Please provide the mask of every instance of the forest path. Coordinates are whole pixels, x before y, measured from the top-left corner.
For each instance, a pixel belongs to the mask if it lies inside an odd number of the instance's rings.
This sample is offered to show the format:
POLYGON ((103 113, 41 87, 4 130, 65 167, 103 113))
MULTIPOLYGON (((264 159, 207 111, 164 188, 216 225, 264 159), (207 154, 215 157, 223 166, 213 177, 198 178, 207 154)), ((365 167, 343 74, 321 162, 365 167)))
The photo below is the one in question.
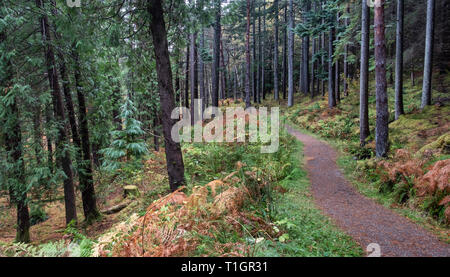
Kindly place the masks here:
MULTIPOLYGON (((294 136, 304 144, 304 153, 306 161, 306 167, 311 183, 311 190, 316 203, 323 212, 339 227, 358 242, 365 251, 371 243, 379 244, 381 256, 450 256, 450 245, 440 242, 435 236, 406 218, 362 195, 346 180, 336 164, 337 152, 330 146, 308 135, 301 133, 286 124, 287 131, 294 136)), ((374 249, 367 249, 371 254, 374 249)))

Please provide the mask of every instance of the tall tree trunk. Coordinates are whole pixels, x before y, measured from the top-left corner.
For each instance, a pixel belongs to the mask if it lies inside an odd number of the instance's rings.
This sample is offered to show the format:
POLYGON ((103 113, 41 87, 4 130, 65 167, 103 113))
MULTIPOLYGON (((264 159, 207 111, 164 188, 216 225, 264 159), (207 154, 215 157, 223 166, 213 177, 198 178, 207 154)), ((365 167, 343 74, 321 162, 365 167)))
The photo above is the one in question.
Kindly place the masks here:
POLYGON ((234 67, 233 78, 233 98, 235 102, 237 98, 237 96, 238 78, 236 66, 234 67))
POLYGON ((189 88, 190 80, 189 82, 190 74, 189 76, 190 70, 189 71, 190 65, 190 42, 187 46, 186 51, 186 55, 185 74, 185 88, 184 99, 185 103, 184 103, 186 108, 189 108, 189 88))
POLYGON ((404 114, 403 97, 403 28, 404 8, 404 4, 403 0, 397 0, 397 13, 396 17, 397 21, 396 34, 396 57, 395 80, 395 119, 397 120, 400 115, 404 114))
POLYGON ((261 7, 259 4, 258 9, 258 50, 257 69, 257 79, 256 77, 257 83, 257 92, 256 90, 257 96, 257 103, 261 103, 261 91, 262 87, 261 85, 261 81, 262 65, 263 67, 262 60, 262 50, 263 52, 262 46, 261 27, 261 7))
POLYGON ((182 66, 181 59, 178 55, 177 60, 178 60, 177 65, 175 80, 175 104, 180 103, 181 98, 180 87, 181 89, 180 78, 180 69, 182 66))
POLYGON ((293 74, 294 68, 293 62, 294 56, 294 35, 293 31, 294 25, 294 11, 293 0, 289 0, 289 14, 288 37, 288 107, 289 107, 293 106, 294 82, 293 74))
POLYGON ((222 39, 220 42, 220 70, 221 90, 221 94, 220 98, 223 99, 224 99, 228 96, 227 95, 226 89, 227 91, 226 84, 226 69, 224 55, 222 39))
POLYGON ((247 15, 246 36, 246 63, 245 84, 245 100, 246 108, 250 107, 251 106, 250 99, 250 92, 251 86, 250 82, 251 74, 250 61, 251 63, 250 54, 250 28, 251 6, 251 0, 247 0, 247 15))
POLYGON ((75 68, 74 73, 76 87, 79 112, 79 124, 81 140, 82 162, 79 166, 81 170, 79 172, 80 187, 82 195, 83 209, 86 221, 89 223, 100 215, 97 209, 96 202, 96 197, 94 185, 92 164, 91 157, 90 141, 89 132, 87 112, 86 101, 85 99, 81 77, 81 67, 77 50, 73 52, 75 68))
POLYGON ((219 75, 220 53, 221 27, 221 0, 214 0, 215 15, 216 15, 214 27, 214 37, 213 54, 212 75, 211 73, 212 83, 212 106, 217 107, 219 106, 218 102, 219 98, 219 75))
POLYGON ((189 69, 190 85, 190 89, 191 99, 190 104, 191 124, 194 125, 195 113, 198 111, 195 111, 195 107, 194 102, 197 97, 198 99, 198 89, 196 79, 197 66, 196 51, 196 33, 191 33, 190 36, 190 62, 189 69))
MULTIPOLYGON (((310 45, 309 36, 304 36, 302 42, 302 90, 305 95, 308 95, 310 91, 309 68, 309 47, 310 45)), ((309 1, 306 1, 305 6, 305 12, 309 12, 310 10, 311 5, 309 1)))
POLYGON ((265 45, 266 25, 266 0, 264 0, 263 5, 263 30, 262 39, 261 63, 261 85, 262 95, 262 99, 265 100, 265 45))
POLYGON ((375 35, 375 62, 376 66, 375 68, 376 90, 376 132, 375 136, 376 144, 376 157, 385 157, 388 151, 388 125, 389 121, 388 102, 387 90, 386 71, 386 51, 385 36, 384 13, 384 8, 385 0, 377 0, 375 7, 374 19, 375 35))
MULTIPOLYGON (((325 51, 325 32, 322 32, 321 37, 321 44, 320 49, 321 47, 322 51, 325 51)), ((321 93, 322 97, 325 96, 325 80, 326 79, 322 78, 321 83, 321 93)), ((321 55, 321 67, 322 71, 325 71, 326 68, 325 63, 325 56, 323 55, 321 55)), ((322 19, 322 24, 324 24, 324 19, 322 19)), ((322 5, 322 9, 324 9, 323 7, 322 5)))
MULTIPOLYGON (((340 94, 340 72, 339 55, 335 63, 335 95, 336 103, 339 103, 341 99, 340 94)), ((336 24, 338 30, 339 24, 339 17, 340 19, 339 11, 336 16, 336 24)), ((339 36, 336 36, 336 40, 339 40, 339 36)))
POLYGON ((427 0, 427 14, 426 27, 425 52, 423 76, 422 99, 421 106, 422 110, 426 105, 431 105, 431 96, 432 74, 433 56, 434 34, 434 20, 435 0, 427 0))
POLYGON ((282 68, 282 91, 283 99, 287 99, 287 93, 288 71, 288 53, 287 55, 288 49, 287 51, 288 45, 288 24, 289 26, 288 17, 288 4, 286 0, 284 11, 284 20, 283 37, 282 68))
POLYGON ((362 0, 362 14, 361 21, 362 19, 361 36, 361 47, 360 80, 360 144, 365 145, 367 137, 370 135, 369 127, 368 114, 368 76, 369 54, 370 28, 369 30, 370 22, 370 11, 368 5, 366 4, 366 0, 362 0))
POLYGON ((329 108, 332 108, 336 106, 335 90, 334 83, 335 79, 334 72, 335 72, 333 64, 333 51, 334 53, 333 44, 335 36, 335 28, 333 27, 332 26, 329 32, 328 51, 328 104, 329 108))
POLYGON ((279 18, 278 20, 279 15, 278 6, 278 1, 280 0, 274 0, 275 21, 274 32, 274 53, 273 64, 274 70, 273 68, 274 80, 274 98, 275 100, 279 100, 278 79, 278 42, 279 22, 279 18))
POLYGON ((257 62, 258 60, 256 54, 256 17, 255 0, 252 0, 252 51, 252 64, 251 68, 252 80, 251 82, 252 86, 252 90, 253 102, 255 103, 257 102, 256 87, 256 73, 257 75, 256 68, 257 62))
POLYGON ((51 132, 49 131, 52 119, 51 112, 49 106, 45 107, 45 111, 46 130, 47 128, 46 132, 47 152, 47 164, 51 174, 55 173, 54 172, 53 152, 53 147, 51 135, 51 132))
POLYGON ((184 166, 180 144, 173 141, 171 137, 171 130, 176 121, 170 118, 172 111, 175 107, 172 83, 172 74, 169 55, 166 28, 165 30, 164 15, 161 0, 150 0, 148 7, 148 12, 151 16, 151 21, 150 28, 153 40, 153 46, 156 59, 156 69, 158 77, 160 99, 161 107, 163 131, 164 136, 166 160, 170 187, 172 191, 185 184, 184 173, 184 166))
MULTIPOLYGON (((348 96, 348 80, 349 76, 348 67, 348 59, 349 49, 349 45, 347 42, 344 47, 344 65, 343 63, 344 70, 344 79, 343 84, 344 96, 348 96)), ((346 7, 346 16, 344 20, 345 28, 347 29, 349 26, 349 21, 350 11, 349 4, 347 4, 346 7)))
MULTIPOLYGON (((64 108, 57 74, 55 60, 50 33, 47 15, 44 14, 39 21, 43 41, 45 45, 45 56, 48 78, 54 104, 55 118, 58 123, 58 134, 56 143, 57 157, 65 175, 64 184, 64 192, 66 215, 66 222, 67 224, 73 221, 77 222, 77 220, 74 185, 73 183, 72 164, 69 152, 64 149, 67 142, 67 137, 63 122, 65 122, 64 108)), ((37 7, 41 9, 44 8, 43 0, 36 0, 37 7)))
POLYGON ((69 123, 71 128, 72 138, 75 145, 78 149, 78 151, 81 151, 81 141, 79 136, 77 124, 76 123, 75 112, 72 99, 72 95, 70 90, 70 86, 66 69, 66 65, 64 61, 62 61, 60 65, 60 72, 62 81, 63 91, 65 101, 65 105, 66 107, 69 120, 69 123))
POLYGON ((198 74, 200 94, 200 99, 202 99, 202 104, 201 111, 199 111, 201 116, 202 117, 205 107, 205 88, 204 73, 205 69, 204 64, 201 53, 203 50, 205 42, 204 30, 202 30, 200 42, 200 51, 198 51, 198 74))

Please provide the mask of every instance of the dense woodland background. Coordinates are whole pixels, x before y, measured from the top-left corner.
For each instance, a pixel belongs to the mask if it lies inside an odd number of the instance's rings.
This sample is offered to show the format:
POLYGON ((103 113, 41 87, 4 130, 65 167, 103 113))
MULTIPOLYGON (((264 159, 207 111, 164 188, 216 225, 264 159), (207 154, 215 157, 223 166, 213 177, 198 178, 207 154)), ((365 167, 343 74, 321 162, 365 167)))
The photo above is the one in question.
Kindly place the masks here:
MULTIPOLYGON (((161 162, 159 172, 165 186, 152 196, 162 196, 183 186, 193 187, 200 173, 190 172, 201 160, 189 146, 176 143, 170 139, 170 131, 175 121, 169 118, 176 105, 190 107, 191 99, 202 98, 205 107, 210 105, 281 106, 292 123, 326 137, 338 138, 349 142, 351 154, 361 160, 375 156, 390 158, 398 147, 389 131, 408 128, 406 120, 396 127, 391 126, 405 114, 424 115, 425 119, 438 119, 439 132, 424 134, 425 140, 448 134, 448 121, 450 53, 450 2, 443 0, 381 0, 375 8, 365 5, 366 1, 320 0, 188 0, 129 0, 81 1, 81 7, 70 7, 63 0, 0 0, 0 192, 1 218, 15 211, 16 242, 30 242, 30 227, 48 218, 44 211, 47 204, 57 202, 65 208, 61 224, 70 226, 98 224, 108 195, 116 193, 111 184, 134 185, 130 180, 147 170, 151 159, 161 162), (319 122, 327 110, 332 120, 319 122)), ((433 216, 442 222, 448 213, 448 189, 434 199, 433 216)), ((209 160, 211 168, 224 158, 207 151, 203 155, 218 158, 216 162, 209 160)), ((0 221, 0 229, 11 229, 11 225, 0 221)), ((407 132, 399 135, 403 139, 413 135, 407 132)), ((444 143, 448 152, 448 135, 444 143)), ((142 178, 157 178, 151 174, 142 178)), ((281 163, 289 163, 274 156, 281 163)))

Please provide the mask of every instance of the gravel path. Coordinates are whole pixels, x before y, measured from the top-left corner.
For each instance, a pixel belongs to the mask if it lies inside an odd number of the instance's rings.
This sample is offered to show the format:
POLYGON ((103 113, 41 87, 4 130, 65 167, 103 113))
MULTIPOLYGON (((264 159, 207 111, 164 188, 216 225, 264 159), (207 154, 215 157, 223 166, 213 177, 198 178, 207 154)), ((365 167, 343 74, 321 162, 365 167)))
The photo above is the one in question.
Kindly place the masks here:
POLYGON ((379 244, 381 256, 450 256, 450 245, 441 242, 433 235, 419 226, 368 198, 360 194, 356 190, 344 177, 336 165, 337 153, 332 147, 310 136, 286 126, 289 133, 294 136, 304 144, 304 152, 308 174, 311 181, 311 189, 317 205, 322 209, 325 214, 331 218, 334 223, 351 236, 369 253, 376 254, 371 250, 367 249, 370 243, 379 244))

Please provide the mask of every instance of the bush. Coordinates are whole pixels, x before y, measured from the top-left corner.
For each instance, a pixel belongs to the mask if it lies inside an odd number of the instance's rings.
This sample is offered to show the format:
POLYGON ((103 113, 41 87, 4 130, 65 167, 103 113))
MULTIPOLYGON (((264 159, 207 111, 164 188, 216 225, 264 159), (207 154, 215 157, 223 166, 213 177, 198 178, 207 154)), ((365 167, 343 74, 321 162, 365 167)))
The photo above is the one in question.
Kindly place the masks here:
POLYGON ((49 218, 44 209, 43 209, 41 205, 33 204, 31 204, 30 207, 30 222, 31 226, 32 226, 45 221, 49 218))

